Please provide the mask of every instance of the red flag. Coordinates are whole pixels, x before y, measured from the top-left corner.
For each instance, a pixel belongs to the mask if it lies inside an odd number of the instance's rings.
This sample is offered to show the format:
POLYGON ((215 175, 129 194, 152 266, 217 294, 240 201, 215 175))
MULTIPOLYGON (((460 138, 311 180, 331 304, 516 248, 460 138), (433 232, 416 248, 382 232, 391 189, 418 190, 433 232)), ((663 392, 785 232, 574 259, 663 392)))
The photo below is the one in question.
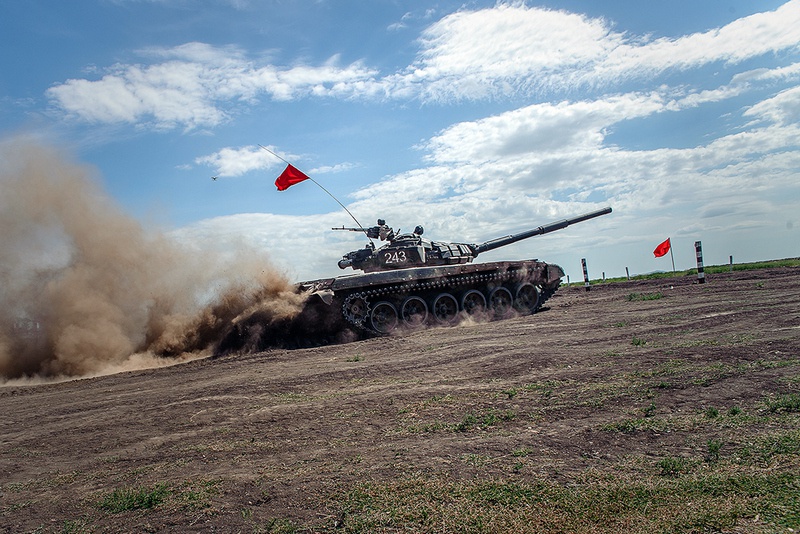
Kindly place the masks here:
POLYGON ((288 187, 309 179, 309 177, 299 170, 290 164, 288 164, 286 168, 276 180, 275 184, 280 192, 289 188, 288 187))
POLYGON ((658 245, 653 252, 655 257, 662 257, 669 252, 671 245, 670 238, 669 238, 658 245))

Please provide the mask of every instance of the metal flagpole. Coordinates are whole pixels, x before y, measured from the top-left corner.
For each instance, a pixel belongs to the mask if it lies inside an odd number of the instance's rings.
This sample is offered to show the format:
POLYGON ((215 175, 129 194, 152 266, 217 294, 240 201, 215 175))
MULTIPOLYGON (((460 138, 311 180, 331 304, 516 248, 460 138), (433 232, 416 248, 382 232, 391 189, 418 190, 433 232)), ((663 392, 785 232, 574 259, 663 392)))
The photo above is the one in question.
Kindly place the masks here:
POLYGON ((671 243, 671 238, 669 238, 670 250, 669 248, 672 262, 673 271, 674 275, 676 273, 674 261, 673 250, 671 243))
MULTIPOLYGON (((368 236, 367 230, 345 206, 337 198, 318 182, 305 173, 302 173, 306 176, 321 189, 339 204, 351 217, 362 230, 373 245, 372 239, 368 236)), ((288 165, 294 166, 282 157, 266 147, 259 144, 258 146, 276 157, 288 165)))

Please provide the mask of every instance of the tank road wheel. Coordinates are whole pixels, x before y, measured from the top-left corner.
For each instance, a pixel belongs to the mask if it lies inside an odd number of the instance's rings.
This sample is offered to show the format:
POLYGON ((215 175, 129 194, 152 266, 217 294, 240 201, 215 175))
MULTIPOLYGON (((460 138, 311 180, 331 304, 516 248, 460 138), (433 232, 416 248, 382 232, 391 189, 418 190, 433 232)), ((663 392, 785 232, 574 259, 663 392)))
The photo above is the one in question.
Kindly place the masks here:
POLYGON ((489 299, 489 306, 494 316, 498 318, 505 317, 511 310, 513 302, 513 298, 511 292, 506 288, 501 286, 495 288, 490 292, 489 299))
POLYGON ((432 306, 432 312, 437 322, 444 324, 449 324, 454 322, 458 313, 458 303, 454 296, 448 293, 442 293, 435 297, 432 306))
POLYGON ((462 297, 461 302, 461 307, 466 313, 466 314, 471 316, 484 313, 486 310, 487 304, 485 296, 479 290, 468 290, 462 297))
POLYGON ((517 288, 514 303, 515 307, 521 311, 527 313, 535 313, 539 307, 540 301, 540 292, 537 287, 530 283, 524 283, 517 288))
POLYGON ((369 305, 365 297, 359 294, 354 294, 347 298, 343 305, 343 313, 347 321, 348 321, 352 324, 362 326, 369 315, 369 305))
POLYGON ((408 327, 415 328, 422 326, 428 318, 428 309, 424 300, 417 296, 410 296, 403 301, 400 313, 403 324, 408 327))
POLYGON ((370 322, 373 329, 377 332, 383 334, 388 334, 397 327, 398 321, 398 312, 394 305, 385 301, 376 303, 370 315, 370 322))

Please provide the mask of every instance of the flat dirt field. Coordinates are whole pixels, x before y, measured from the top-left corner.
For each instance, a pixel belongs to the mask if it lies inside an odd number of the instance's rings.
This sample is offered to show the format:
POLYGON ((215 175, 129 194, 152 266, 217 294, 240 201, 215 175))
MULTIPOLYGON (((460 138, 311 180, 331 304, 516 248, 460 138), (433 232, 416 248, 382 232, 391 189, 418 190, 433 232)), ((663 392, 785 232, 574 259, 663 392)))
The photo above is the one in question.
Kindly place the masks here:
POLYGON ((44 385, 7 384, 0 388, 0 532, 791 532, 800 530, 800 268, 775 268, 710 275, 704 285, 689 276, 581 287, 562 287, 538 314, 489 323, 461 325, 311 349, 277 350, 197 360, 182 365, 44 385))

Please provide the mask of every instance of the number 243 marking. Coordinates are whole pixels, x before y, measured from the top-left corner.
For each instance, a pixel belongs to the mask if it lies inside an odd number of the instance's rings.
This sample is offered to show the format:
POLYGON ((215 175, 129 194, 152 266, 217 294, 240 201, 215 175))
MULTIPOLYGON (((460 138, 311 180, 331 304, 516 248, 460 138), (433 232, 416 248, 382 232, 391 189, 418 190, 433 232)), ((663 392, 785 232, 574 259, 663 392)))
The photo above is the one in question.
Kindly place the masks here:
POLYGON ((384 259, 386 264, 403 263, 407 262, 407 259, 405 251, 397 251, 393 252, 387 252, 384 259))

